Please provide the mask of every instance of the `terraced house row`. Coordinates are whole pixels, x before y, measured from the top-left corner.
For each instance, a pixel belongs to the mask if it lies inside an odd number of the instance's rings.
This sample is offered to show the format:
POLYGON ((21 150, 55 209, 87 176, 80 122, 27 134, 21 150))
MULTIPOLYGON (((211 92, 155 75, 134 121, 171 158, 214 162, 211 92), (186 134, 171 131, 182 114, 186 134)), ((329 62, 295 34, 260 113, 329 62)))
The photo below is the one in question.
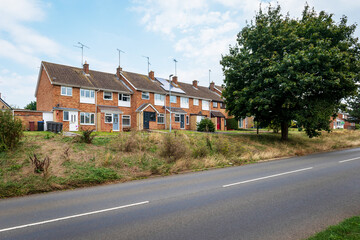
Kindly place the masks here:
POLYGON ((223 99, 221 97, 222 88, 212 82, 209 87, 199 86, 196 80, 191 84, 178 81, 177 76, 172 77, 171 82, 167 79, 157 77, 152 70, 146 75, 124 71, 119 66, 114 74, 90 70, 89 65, 86 61, 82 68, 75 67, 46 62, 42 62, 40 69, 35 95, 37 99, 37 111, 47 112, 49 121, 63 122, 63 130, 68 131, 77 131, 81 129, 93 129, 99 131, 119 131, 131 129, 141 130, 146 129, 169 129, 170 121, 173 129, 179 129, 196 130, 196 124, 204 118, 211 118, 215 125, 217 130, 225 130, 227 115, 223 99))

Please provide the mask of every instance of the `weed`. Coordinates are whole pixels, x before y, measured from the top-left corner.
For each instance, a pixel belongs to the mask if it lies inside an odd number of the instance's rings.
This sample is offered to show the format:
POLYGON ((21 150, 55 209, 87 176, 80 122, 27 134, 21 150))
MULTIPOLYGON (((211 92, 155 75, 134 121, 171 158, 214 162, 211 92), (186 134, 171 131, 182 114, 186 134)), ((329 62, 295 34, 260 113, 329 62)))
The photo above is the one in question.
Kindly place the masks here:
POLYGON ((80 135, 77 140, 77 141, 82 143, 91 144, 93 140, 96 135, 97 134, 93 134, 94 130, 84 129, 86 130, 82 130, 80 135))
POLYGON ((46 176, 48 172, 48 169, 50 165, 50 160, 48 156, 45 157, 44 160, 39 160, 36 155, 35 153, 34 156, 29 158, 34 166, 34 172, 37 173, 44 173, 44 176, 46 176))
POLYGON ((174 135, 170 134, 166 134, 164 137, 162 146, 160 150, 160 156, 167 158, 167 162, 170 163, 174 162, 182 157, 185 157, 188 153, 188 148, 186 144, 182 139, 181 137, 175 137, 174 135))

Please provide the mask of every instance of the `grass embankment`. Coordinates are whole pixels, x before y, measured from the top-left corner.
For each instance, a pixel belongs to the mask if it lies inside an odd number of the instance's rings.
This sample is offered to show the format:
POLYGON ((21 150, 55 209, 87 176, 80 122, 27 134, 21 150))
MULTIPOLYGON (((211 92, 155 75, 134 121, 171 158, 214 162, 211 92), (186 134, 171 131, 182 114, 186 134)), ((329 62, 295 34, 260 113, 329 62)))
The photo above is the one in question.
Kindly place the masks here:
POLYGON ((349 218, 337 225, 329 227, 329 228, 324 231, 319 233, 314 236, 309 238, 308 240, 359 240, 360 238, 360 216, 356 216, 356 217, 349 218))
POLYGON ((302 132, 290 132, 289 141, 285 142, 281 141, 279 134, 263 133, 259 135, 253 134, 209 134, 180 131, 171 134, 139 132, 104 134, 95 137, 92 144, 75 142, 73 138, 45 132, 26 132, 18 148, 11 152, 0 153, 0 198, 18 196, 42 192, 88 186, 110 182, 120 182, 150 177, 156 175, 168 175, 188 171, 198 171, 210 168, 217 168, 245 164, 275 158, 293 156, 299 156, 311 153, 351 147, 360 146, 360 131, 350 131, 344 130, 330 133, 324 132, 321 137, 310 139, 302 132), (40 161, 47 156, 50 160, 50 167, 46 173, 35 173, 30 158, 35 153, 40 161))

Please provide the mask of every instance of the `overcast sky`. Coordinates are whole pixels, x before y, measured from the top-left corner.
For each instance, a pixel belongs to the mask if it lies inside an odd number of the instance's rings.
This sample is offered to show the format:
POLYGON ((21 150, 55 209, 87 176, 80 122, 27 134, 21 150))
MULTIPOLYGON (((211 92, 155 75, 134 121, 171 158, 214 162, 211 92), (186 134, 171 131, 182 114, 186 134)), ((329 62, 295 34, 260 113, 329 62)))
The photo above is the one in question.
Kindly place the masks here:
MULTIPOLYGON (((91 47, 84 50, 84 59, 90 64, 90 69, 114 73, 118 63, 118 55, 117 48, 125 52, 121 57, 121 64, 124 70, 147 74, 147 61, 143 56, 150 56, 151 70, 155 70, 155 76, 166 77, 175 72, 173 58, 177 59, 177 73, 179 80, 189 83, 196 79, 200 81, 200 85, 209 85, 209 69, 211 69, 211 80, 220 85, 224 82, 220 62, 221 54, 228 54, 229 45, 235 44, 236 36, 246 22, 252 20, 261 3, 264 8, 270 1, 274 6, 277 1, 241 0, 136 0, 131 1, 103 0, 96 1, 86 0, 67 1, 19 0, 0 0, 0 92, 7 103, 23 108, 26 104, 35 99, 34 94, 41 61, 45 61, 81 67, 81 50, 73 46, 79 42, 91 47)), ((333 13, 337 23, 343 15, 348 16, 349 24, 359 22, 360 0, 307 0, 308 4, 318 12, 324 10, 329 13, 333 13)), ((284 13, 289 12, 292 17, 299 17, 304 7, 306 0, 278 0, 284 13)), ((359 36, 359 28, 355 36, 359 36)))

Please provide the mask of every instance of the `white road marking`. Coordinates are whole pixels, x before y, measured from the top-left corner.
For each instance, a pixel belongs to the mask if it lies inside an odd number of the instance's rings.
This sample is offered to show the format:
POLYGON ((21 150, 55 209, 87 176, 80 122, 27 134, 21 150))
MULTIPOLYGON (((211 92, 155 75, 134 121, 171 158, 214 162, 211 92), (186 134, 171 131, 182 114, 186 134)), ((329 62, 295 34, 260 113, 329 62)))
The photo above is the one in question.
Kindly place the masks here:
POLYGON ((141 202, 125 205, 116 207, 100 210, 90 212, 79 214, 53 219, 48 220, 44 221, 27 224, 13 227, 2 229, 0 229, 0 232, 10 231, 12 230, 24 228, 33 226, 45 224, 54 222, 61 221, 73 218, 96 214, 105 212, 112 211, 124 208, 135 206, 149 203, 149 201, 143 201, 145 202, 141 202))
POLYGON ((257 181, 261 180, 275 177, 285 175, 294 173, 309 170, 314 168, 312 167, 308 167, 310 168, 305 168, 292 171, 281 173, 273 175, 262 177, 254 179, 244 181, 240 182, 233 183, 231 184, 224 185, 221 187, 228 187, 241 184, 257 181))
POLYGON ((339 163, 342 163, 350 161, 359 160, 360 158, 360 157, 356 157, 358 158, 354 158, 345 160, 339 161, 339 163))

